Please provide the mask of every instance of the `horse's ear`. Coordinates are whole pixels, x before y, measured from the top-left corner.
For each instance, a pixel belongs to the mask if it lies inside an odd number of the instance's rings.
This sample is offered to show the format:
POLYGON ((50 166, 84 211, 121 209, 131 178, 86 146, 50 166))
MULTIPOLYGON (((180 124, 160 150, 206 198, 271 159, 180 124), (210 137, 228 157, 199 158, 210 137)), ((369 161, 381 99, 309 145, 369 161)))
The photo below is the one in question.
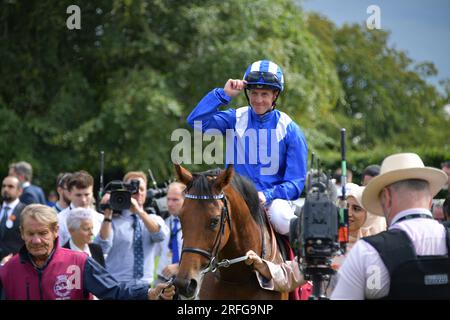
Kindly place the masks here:
POLYGON ((227 186, 231 181, 234 175, 234 166, 231 164, 229 164, 226 170, 223 171, 216 179, 214 183, 214 187, 218 190, 221 190, 227 186))
POLYGON ((192 180, 192 175, 189 171, 178 164, 174 164, 174 166, 177 178, 178 181, 186 185, 188 185, 192 180))

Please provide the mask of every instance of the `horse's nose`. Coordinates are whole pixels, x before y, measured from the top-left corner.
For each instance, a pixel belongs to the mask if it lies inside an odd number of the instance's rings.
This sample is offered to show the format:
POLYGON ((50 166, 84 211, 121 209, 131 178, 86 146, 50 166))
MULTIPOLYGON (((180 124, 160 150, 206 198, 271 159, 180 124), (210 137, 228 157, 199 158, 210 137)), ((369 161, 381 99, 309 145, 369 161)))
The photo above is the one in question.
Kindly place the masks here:
POLYGON ((196 292, 197 286, 197 281, 194 279, 186 279, 176 278, 174 283, 178 290, 180 295, 190 298, 194 296, 196 292))

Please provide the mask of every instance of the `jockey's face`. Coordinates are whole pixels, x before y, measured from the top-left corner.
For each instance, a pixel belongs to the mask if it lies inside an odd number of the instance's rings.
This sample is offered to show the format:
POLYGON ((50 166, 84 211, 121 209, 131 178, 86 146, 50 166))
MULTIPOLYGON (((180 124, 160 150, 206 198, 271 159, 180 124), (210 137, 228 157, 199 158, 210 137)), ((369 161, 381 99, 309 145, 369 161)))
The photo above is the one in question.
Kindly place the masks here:
POLYGON ((249 98, 251 106, 255 113, 261 115, 272 109, 272 105, 275 100, 277 96, 277 90, 265 89, 253 89, 249 91, 249 98))

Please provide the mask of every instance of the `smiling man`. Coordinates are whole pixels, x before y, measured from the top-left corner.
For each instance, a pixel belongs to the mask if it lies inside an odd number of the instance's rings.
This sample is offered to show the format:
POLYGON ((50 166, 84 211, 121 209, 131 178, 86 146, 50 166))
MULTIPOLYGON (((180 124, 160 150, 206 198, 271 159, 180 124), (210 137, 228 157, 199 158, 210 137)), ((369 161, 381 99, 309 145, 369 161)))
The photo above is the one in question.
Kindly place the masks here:
POLYGON ((253 62, 246 70, 243 80, 229 79, 223 88, 217 88, 208 93, 199 103, 186 120, 190 126, 206 134, 213 129, 227 136, 227 164, 233 163, 237 173, 250 179, 256 186, 261 203, 267 207, 270 220, 276 231, 284 235, 288 234, 290 220, 295 217, 292 205, 289 201, 299 198, 305 183, 307 159, 307 144, 303 133, 298 125, 286 114, 276 109, 276 102, 279 96, 284 89, 284 77, 281 68, 274 62, 267 60, 253 62), (220 112, 219 107, 228 105, 233 97, 237 97, 243 90, 247 98, 249 106, 236 109, 231 108, 220 112))

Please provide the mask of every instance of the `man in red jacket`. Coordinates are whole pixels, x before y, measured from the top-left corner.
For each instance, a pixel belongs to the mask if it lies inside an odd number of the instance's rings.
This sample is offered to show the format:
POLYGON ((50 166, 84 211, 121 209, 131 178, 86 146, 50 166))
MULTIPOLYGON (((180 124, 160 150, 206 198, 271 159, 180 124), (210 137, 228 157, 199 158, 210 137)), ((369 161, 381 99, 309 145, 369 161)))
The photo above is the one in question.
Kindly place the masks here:
POLYGON ((26 207, 22 213, 21 220, 21 235, 25 243, 20 252, 8 261, 4 266, 0 267, 0 298, 11 300, 80 300, 91 299, 93 294, 101 299, 171 299, 174 294, 174 287, 162 284, 153 289, 146 285, 129 286, 118 282, 107 271, 85 253, 72 251, 58 246, 58 219, 56 213, 52 208, 38 204, 34 204, 26 207))

